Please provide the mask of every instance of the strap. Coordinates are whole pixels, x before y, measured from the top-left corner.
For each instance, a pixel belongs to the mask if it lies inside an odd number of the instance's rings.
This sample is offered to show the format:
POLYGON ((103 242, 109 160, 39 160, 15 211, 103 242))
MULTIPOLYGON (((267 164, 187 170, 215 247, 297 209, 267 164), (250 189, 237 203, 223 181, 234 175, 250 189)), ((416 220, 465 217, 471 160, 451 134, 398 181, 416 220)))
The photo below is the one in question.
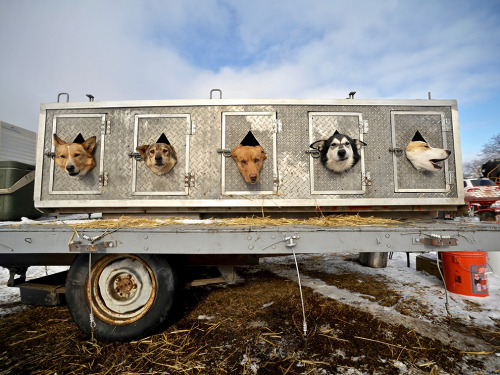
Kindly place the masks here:
POLYGON ((0 189, 0 195, 9 194, 14 192, 20 189, 35 180, 35 170, 29 172, 29 173, 25 175, 16 182, 9 188, 4 189, 0 189))

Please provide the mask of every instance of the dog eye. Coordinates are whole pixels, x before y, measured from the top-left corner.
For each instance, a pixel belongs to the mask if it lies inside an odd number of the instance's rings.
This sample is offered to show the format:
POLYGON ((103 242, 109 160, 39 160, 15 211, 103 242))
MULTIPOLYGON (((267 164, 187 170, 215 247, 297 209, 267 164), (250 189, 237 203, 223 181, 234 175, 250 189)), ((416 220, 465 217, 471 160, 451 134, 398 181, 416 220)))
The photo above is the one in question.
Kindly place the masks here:
POLYGON ((345 146, 349 146, 350 144, 350 142, 345 142, 344 144, 345 146))
POLYGON ((57 157, 61 158, 65 158, 65 155, 60 155, 57 157))
POLYGON ((257 163, 261 160, 257 158, 253 161, 256 163, 257 163))
POLYGON ((240 163, 243 165, 246 165, 248 163, 244 160, 243 159, 240 163))
POLYGON ((76 153, 75 152, 74 157, 76 157, 80 156, 80 153, 76 153))
POLYGON ((154 150, 150 150, 150 154, 153 155, 155 153, 154 150))

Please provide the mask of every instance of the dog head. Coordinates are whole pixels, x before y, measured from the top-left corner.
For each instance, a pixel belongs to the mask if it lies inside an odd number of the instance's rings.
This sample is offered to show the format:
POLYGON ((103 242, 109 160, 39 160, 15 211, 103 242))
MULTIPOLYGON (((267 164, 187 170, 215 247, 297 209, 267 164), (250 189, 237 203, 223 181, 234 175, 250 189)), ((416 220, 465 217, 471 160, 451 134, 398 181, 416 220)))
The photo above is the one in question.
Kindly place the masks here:
POLYGON ((170 172, 177 162, 177 156, 175 151, 172 145, 164 143, 155 143, 148 145, 143 145, 136 148, 145 162, 152 172, 158 175, 162 175, 166 174, 170 172))
POLYGON ((231 156, 235 161, 240 172, 244 178, 247 183, 255 184, 260 182, 260 172, 263 166, 263 161, 267 158, 266 154, 264 150, 261 145, 253 146, 244 146, 240 144, 232 150, 231 156))
POLYGON ((353 139, 348 136, 335 131, 333 135, 326 140, 320 140, 311 144, 310 147, 319 151, 320 153, 320 161, 325 167, 337 173, 341 173, 353 167, 360 160, 360 156, 359 152, 362 146, 366 146, 365 143, 357 139, 353 139))
POLYGON ((419 171, 427 171, 434 172, 439 171, 443 168, 438 163, 447 159, 450 155, 452 151, 438 148, 432 148, 425 140, 422 136, 418 130, 405 149, 406 156, 413 166, 419 171))
POLYGON ((68 143, 62 140, 55 134, 53 134, 53 139, 55 147, 55 164, 61 167, 70 177, 82 177, 95 167, 96 165, 94 158, 92 154, 96 144, 96 137, 94 136, 84 140, 80 133, 73 143, 68 143))

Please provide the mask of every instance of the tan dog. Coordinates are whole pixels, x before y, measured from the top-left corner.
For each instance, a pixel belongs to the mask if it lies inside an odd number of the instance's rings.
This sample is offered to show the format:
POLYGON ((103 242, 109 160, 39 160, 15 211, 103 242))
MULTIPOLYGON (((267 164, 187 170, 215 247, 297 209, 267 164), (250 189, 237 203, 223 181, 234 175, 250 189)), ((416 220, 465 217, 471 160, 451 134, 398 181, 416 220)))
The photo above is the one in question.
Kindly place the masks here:
POLYGON ((76 142, 68 143, 62 140, 55 134, 53 134, 53 139, 55 147, 55 164, 61 167, 70 177, 82 177, 95 167, 96 165, 94 158, 92 154, 96 144, 96 136, 91 137, 86 140, 80 135, 75 140, 79 139, 83 142, 76 142))
POLYGON ((151 171, 157 175, 164 175, 170 172, 177 162, 177 156, 175 151, 172 145, 164 143, 154 143, 150 145, 143 145, 136 148, 145 162, 147 166, 151 169, 151 171))
POLYGON ((260 172, 263 166, 263 161, 267 158, 266 154, 264 150, 260 145, 254 146, 244 146, 240 144, 232 151, 231 156, 236 162, 239 170, 242 175, 247 183, 255 184, 260 182, 260 172))

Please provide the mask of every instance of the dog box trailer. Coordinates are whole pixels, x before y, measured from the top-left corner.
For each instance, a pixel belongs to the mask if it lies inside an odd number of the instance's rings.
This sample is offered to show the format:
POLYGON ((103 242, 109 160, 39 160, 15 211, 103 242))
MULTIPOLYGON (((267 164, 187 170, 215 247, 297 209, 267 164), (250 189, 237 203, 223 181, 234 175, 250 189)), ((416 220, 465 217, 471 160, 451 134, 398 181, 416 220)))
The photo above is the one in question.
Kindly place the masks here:
POLYGON ((464 206, 457 103, 453 100, 240 100, 212 99, 156 101, 64 103, 41 104, 34 197, 37 208, 51 215, 102 213, 103 219, 35 225, 31 223, 0 227, 0 264, 12 271, 11 283, 15 283, 14 274, 32 265, 71 264, 66 281, 66 298, 71 314, 82 330, 107 340, 128 340, 150 334, 168 319, 188 265, 215 265, 228 280, 232 275, 228 266, 256 261, 260 257, 300 253, 369 252, 400 252, 442 250, 465 251, 492 251, 497 249, 498 225, 433 219, 438 211, 454 211, 464 206), (335 173, 322 165, 318 151, 309 147, 313 142, 330 137, 335 131, 363 142, 358 163, 344 173, 335 173), (82 178, 72 178, 54 162, 54 133, 67 142, 94 137, 98 140, 93 154, 96 166, 82 178), (267 154, 260 175, 260 183, 246 183, 230 153, 250 132, 267 154), (432 147, 450 150, 449 156, 434 173, 418 171, 405 156, 405 148, 418 131, 432 147), (178 162, 168 174, 158 176, 149 169, 136 151, 137 146, 155 143, 163 134, 175 149, 178 162), (354 225, 346 219, 362 216, 416 218, 422 219, 387 223, 374 220, 354 225), (106 217, 122 217, 112 224, 106 217))

